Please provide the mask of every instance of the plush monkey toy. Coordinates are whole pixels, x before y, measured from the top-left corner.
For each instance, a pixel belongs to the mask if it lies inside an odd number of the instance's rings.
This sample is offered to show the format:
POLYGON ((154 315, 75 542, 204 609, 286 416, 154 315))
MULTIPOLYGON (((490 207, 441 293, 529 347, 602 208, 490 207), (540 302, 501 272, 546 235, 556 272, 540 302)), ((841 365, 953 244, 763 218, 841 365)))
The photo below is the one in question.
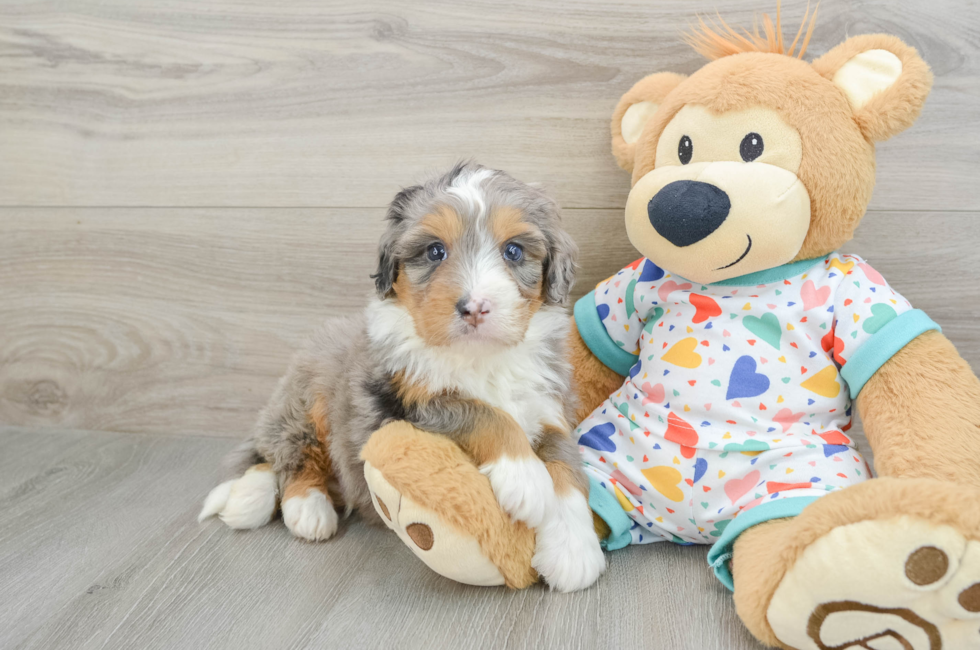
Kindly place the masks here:
MULTIPOLYGON (((801 60, 813 23, 787 48, 767 17, 765 36, 703 25, 691 41, 711 61, 690 77, 664 72, 645 77, 621 98, 612 121, 613 151, 621 167, 633 175, 625 218, 631 243, 645 256, 600 284, 576 305, 569 347, 582 423, 575 432, 591 483, 590 503, 604 548, 660 541, 714 545, 708 557, 715 573, 733 593, 738 613, 751 632, 765 644, 798 649, 893 647, 923 649, 980 647, 980 382, 933 321, 903 298, 863 259, 835 251, 853 236, 870 200, 875 178, 875 144, 912 126, 930 90, 932 73, 913 48, 888 35, 853 36, 811 64, 801 60), (873 478, 847 434, 854 405, 860 411, 879 477, 873 478)), ((449 440, 396 423, 376 432, 363 454, 368 482, 377 500, 401 506, 384 518, 414 552, 437 572, 464 583, 523 587, 533 582, 534 533, 501 513, 486 478, 449 440)))

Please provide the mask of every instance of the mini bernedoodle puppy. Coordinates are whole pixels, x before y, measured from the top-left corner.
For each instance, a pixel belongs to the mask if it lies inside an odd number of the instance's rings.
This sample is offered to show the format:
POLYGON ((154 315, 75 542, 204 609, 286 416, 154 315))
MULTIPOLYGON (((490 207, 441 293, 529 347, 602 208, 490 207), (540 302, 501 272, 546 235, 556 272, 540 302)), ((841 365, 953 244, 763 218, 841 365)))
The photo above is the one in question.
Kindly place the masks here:
POLYGON ((328 320, 293 361, 234 462, 241 477, 218 485, 207 497, 199 519, 217 514, 230 528, 253 529, 270 522, 279 506, 288 530, 306 540, 326 540, 338 529, 337 507, 356 512, 378 523, 359 453, 373 432, 391 420, 404 420, 424 430, 449 436, 477 462, 506 513, 536 529, 535 568, 555 590, 569 591, 590 586, 606 567, 587 502, 588 487, 575 441, 569 435, 574 422, 570 369, 564 349, 570 320, 563 306, 573 285, 577 247, 562 227, 558 205, 541 191, 500 172, 467 162, 436 179, 398 192, 387 212, 387 227, 379 246, 377 293, 359 318, 328 320))

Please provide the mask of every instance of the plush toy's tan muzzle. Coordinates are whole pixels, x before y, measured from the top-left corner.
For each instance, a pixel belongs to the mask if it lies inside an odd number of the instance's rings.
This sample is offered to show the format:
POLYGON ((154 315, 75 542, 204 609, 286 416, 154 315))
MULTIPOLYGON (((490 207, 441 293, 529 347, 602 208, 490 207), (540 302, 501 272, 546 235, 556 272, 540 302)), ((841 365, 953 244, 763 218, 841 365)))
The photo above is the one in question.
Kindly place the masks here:
POLYGON ((656 264, 684 278, 703 283, 715 282, 784 264, 792 260, 800 250, 810 224, 810 200, 806 188, 794 173, 769 163, 718 161, 666 166, 651 170, 634 185, 626 205, 626 225, 631 244, 656 264))

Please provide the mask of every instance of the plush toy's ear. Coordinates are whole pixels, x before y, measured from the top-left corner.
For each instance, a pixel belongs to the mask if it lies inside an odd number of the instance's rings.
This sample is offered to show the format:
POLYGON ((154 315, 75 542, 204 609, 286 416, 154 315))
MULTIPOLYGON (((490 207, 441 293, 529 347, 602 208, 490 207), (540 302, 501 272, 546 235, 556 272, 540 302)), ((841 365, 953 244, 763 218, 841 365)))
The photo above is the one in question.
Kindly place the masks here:
POLYGON ((613 153, 620 167, 630 173, 633 167, 635 143, 639 138, 645 125, 654 114, 666 95, 685 79, 684 75, 664 72, 650 75, 637 82, 620 100, 614 112, 611 124, 613 153))
POLYGON ((844 92, 852 109, 854 119, 869 142, 886 140, 907 128, 917 119, 932 85, 932 74, 928 66, 914 49, 894 36, 879 34, 852 37, 815 61, 812 67, 820 74, 830 80, 844 92))

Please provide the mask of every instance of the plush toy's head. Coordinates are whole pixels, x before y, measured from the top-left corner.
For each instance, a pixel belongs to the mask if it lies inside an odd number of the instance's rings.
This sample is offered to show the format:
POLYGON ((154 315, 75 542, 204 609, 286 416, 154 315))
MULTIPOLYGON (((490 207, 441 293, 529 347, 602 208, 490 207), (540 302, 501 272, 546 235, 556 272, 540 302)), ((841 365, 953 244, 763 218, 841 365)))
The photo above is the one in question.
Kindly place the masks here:
POLYGON ((853 36, 809 65, 801 59, 813 25, 812 19, 797 57, 792 56, 804 26, 786 53, 779 28, 765 16, 765 36, 704 25, 691 37, 692 45, 712 61, 689 77, 662 71, 642 79, 620 99, 612 121, 613 151, 622 169, 632 172, 632 187, 626 207, 627 232, 635 248, 658 265, 687 279, 706 284, 829 253, 851 238, 870 200, 875 176, 874 142, 889 138, 913 124, 931 87, 931 71, 914 49, 889 35, 853 36))

